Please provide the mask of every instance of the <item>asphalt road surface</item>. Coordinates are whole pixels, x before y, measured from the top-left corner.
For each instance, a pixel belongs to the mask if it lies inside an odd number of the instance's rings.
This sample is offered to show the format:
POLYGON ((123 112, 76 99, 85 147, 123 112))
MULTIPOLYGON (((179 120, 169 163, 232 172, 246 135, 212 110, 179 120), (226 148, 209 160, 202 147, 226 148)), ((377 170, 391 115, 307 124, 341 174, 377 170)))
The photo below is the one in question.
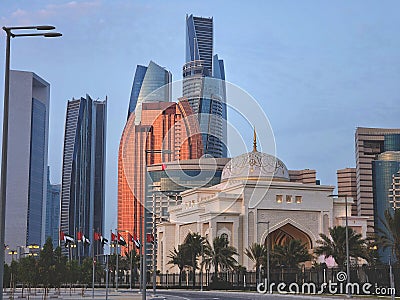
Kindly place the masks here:
POLYGON ((224 300, 234 299, 247 300, 252 300, 271 299, 282 300, 305 299, 346 299, 346 297, 325 297, 321 296, 293 295, 264 294, 253 293, 249 292, 229 292, 207 291, 200 292, 200 291, 169 290, 161 290, 157 292, 157 297, 148 296, 147 299, 158 300, 224 300))

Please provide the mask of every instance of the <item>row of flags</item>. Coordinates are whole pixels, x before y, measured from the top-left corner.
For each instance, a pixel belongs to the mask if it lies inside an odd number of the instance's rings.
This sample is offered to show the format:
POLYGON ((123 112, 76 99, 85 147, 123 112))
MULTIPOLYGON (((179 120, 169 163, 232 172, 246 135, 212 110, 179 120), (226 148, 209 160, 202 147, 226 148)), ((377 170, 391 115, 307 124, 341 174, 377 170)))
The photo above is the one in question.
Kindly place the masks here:
MULTIPOLYGON (((117 234, 111 233, 111 241, 123 246, 125 246, 128 244, 127 243, 121 234, 118 232, 117 234)), ((137 249, 140 249, 141 243, 140 244, 140 239, 134 233, 133 237, 128 231, 128 242, 130 242, 134 243, 137 249)), ((146 241, 149 243, 153 243, 154 245, 154 235, 150 233, 146 234, 146 241)))
MULTIPOLYGON (((127 246, 127 243, 123 237, 119 232, 115 234, 111 231, 111 242, 116 243, 122 246, 127 246)), ((60 240, 64 241, 65 245, 74 244, 75 242, 74 237, 61 231, 60 232, 60 240)), ((94 232, 93 240, 100 241, 103 248, 105 244, 108 244, 108 239, 104 238, 100 232, 94 232)), ((140 240, 134 233, 133 237, 128 231, 128 242, 134 243, 136 248, 139 249, 141 245, 140 240)), ((83 243, 83 245, 90 245, 91 243, 89 239, 80 231, 77 234, 77 240, 83 243)), ((154 235, 150 233, 146 234, 146 242, 154 244, 155 240, 154 235)))
MULTIPOLYGON (((60 232, 60 240, 64 241, 65 245, 73 244, 76 242, 75 241, 74 237, 61 231, 60 232)), ((77 234, 77 240, 81 242, 85 245, 89 245, 92 243, 91 242, 80 230, 77 234)), ((108 243, 108 240, 101 235, 101 233, 95 232, 94 233, 94 237, 93 237, 95 241, 100 241, 103 247, 104 247, 104 245, 108 243)))

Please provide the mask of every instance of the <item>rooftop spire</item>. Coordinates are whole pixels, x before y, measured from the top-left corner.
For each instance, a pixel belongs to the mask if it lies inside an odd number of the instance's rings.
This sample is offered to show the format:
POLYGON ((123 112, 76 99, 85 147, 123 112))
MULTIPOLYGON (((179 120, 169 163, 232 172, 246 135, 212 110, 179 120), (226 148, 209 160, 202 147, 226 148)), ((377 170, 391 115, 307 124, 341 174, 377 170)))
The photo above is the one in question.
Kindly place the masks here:
POLYGON ((253 152, 257 152, 257 140, 256 129, 254 125, 253 143, 253 152))

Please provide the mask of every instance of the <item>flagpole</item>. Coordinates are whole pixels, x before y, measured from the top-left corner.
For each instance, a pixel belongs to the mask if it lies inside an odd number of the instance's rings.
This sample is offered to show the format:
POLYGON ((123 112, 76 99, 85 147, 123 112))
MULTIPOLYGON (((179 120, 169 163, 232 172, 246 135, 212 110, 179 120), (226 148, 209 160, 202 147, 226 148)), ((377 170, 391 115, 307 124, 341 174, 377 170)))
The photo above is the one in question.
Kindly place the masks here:
POLYGON ((93 229, 93 238, 91 246, 92 256, 92 300, 94 297, 94 292, 95 276, 95 264, 94 247, 94 241, 95 243, 94 236, 94 227, 93 229))
POLYGON ((118 247, 119 243, 118 238, 118 229, 116 229, 117 236, 116 247, 116 255, 117 253, 116 260, 116 291, 118 291, 118 285, 119 269, 118 262, 119 258, 118 247))
MULTIPOLYGON (((78 260, 80 266, 81 264, 81 250, 80 243, 80 239, 78 239, 78 260)), ((79 231, 80 233, 80 230, 79 231)), ((81 236, 81 233, 80 234, 81 236)))
POLYGON ((131 237, 129 231, 128 234, 128 254, 130 258, 130 269, 129 286, 130 291, 132 288, 132 283, 131 285, 132 281, 131 279, 132 277, 132 263, 131 265, 132 259, 132 253, 130 251, 130 243, 131 237))

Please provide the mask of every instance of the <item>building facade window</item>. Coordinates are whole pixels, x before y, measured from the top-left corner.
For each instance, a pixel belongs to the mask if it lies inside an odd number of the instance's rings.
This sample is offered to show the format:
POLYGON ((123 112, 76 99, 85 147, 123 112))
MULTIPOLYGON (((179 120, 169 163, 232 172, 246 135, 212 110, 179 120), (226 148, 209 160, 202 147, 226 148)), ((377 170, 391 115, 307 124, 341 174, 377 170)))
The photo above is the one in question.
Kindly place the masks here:
POLYGON ((292 203, 292 197, 293 199, 292 195, 286 195, 286 202, 288 203, 292 203))
POLYGON ((283 199, 283 195, 276 195, 276 202, 278 203, 282 203, 283 199))
POLYGON ((302 203, 302 196, 297 196, 295 197, 296 203, 302 203))

